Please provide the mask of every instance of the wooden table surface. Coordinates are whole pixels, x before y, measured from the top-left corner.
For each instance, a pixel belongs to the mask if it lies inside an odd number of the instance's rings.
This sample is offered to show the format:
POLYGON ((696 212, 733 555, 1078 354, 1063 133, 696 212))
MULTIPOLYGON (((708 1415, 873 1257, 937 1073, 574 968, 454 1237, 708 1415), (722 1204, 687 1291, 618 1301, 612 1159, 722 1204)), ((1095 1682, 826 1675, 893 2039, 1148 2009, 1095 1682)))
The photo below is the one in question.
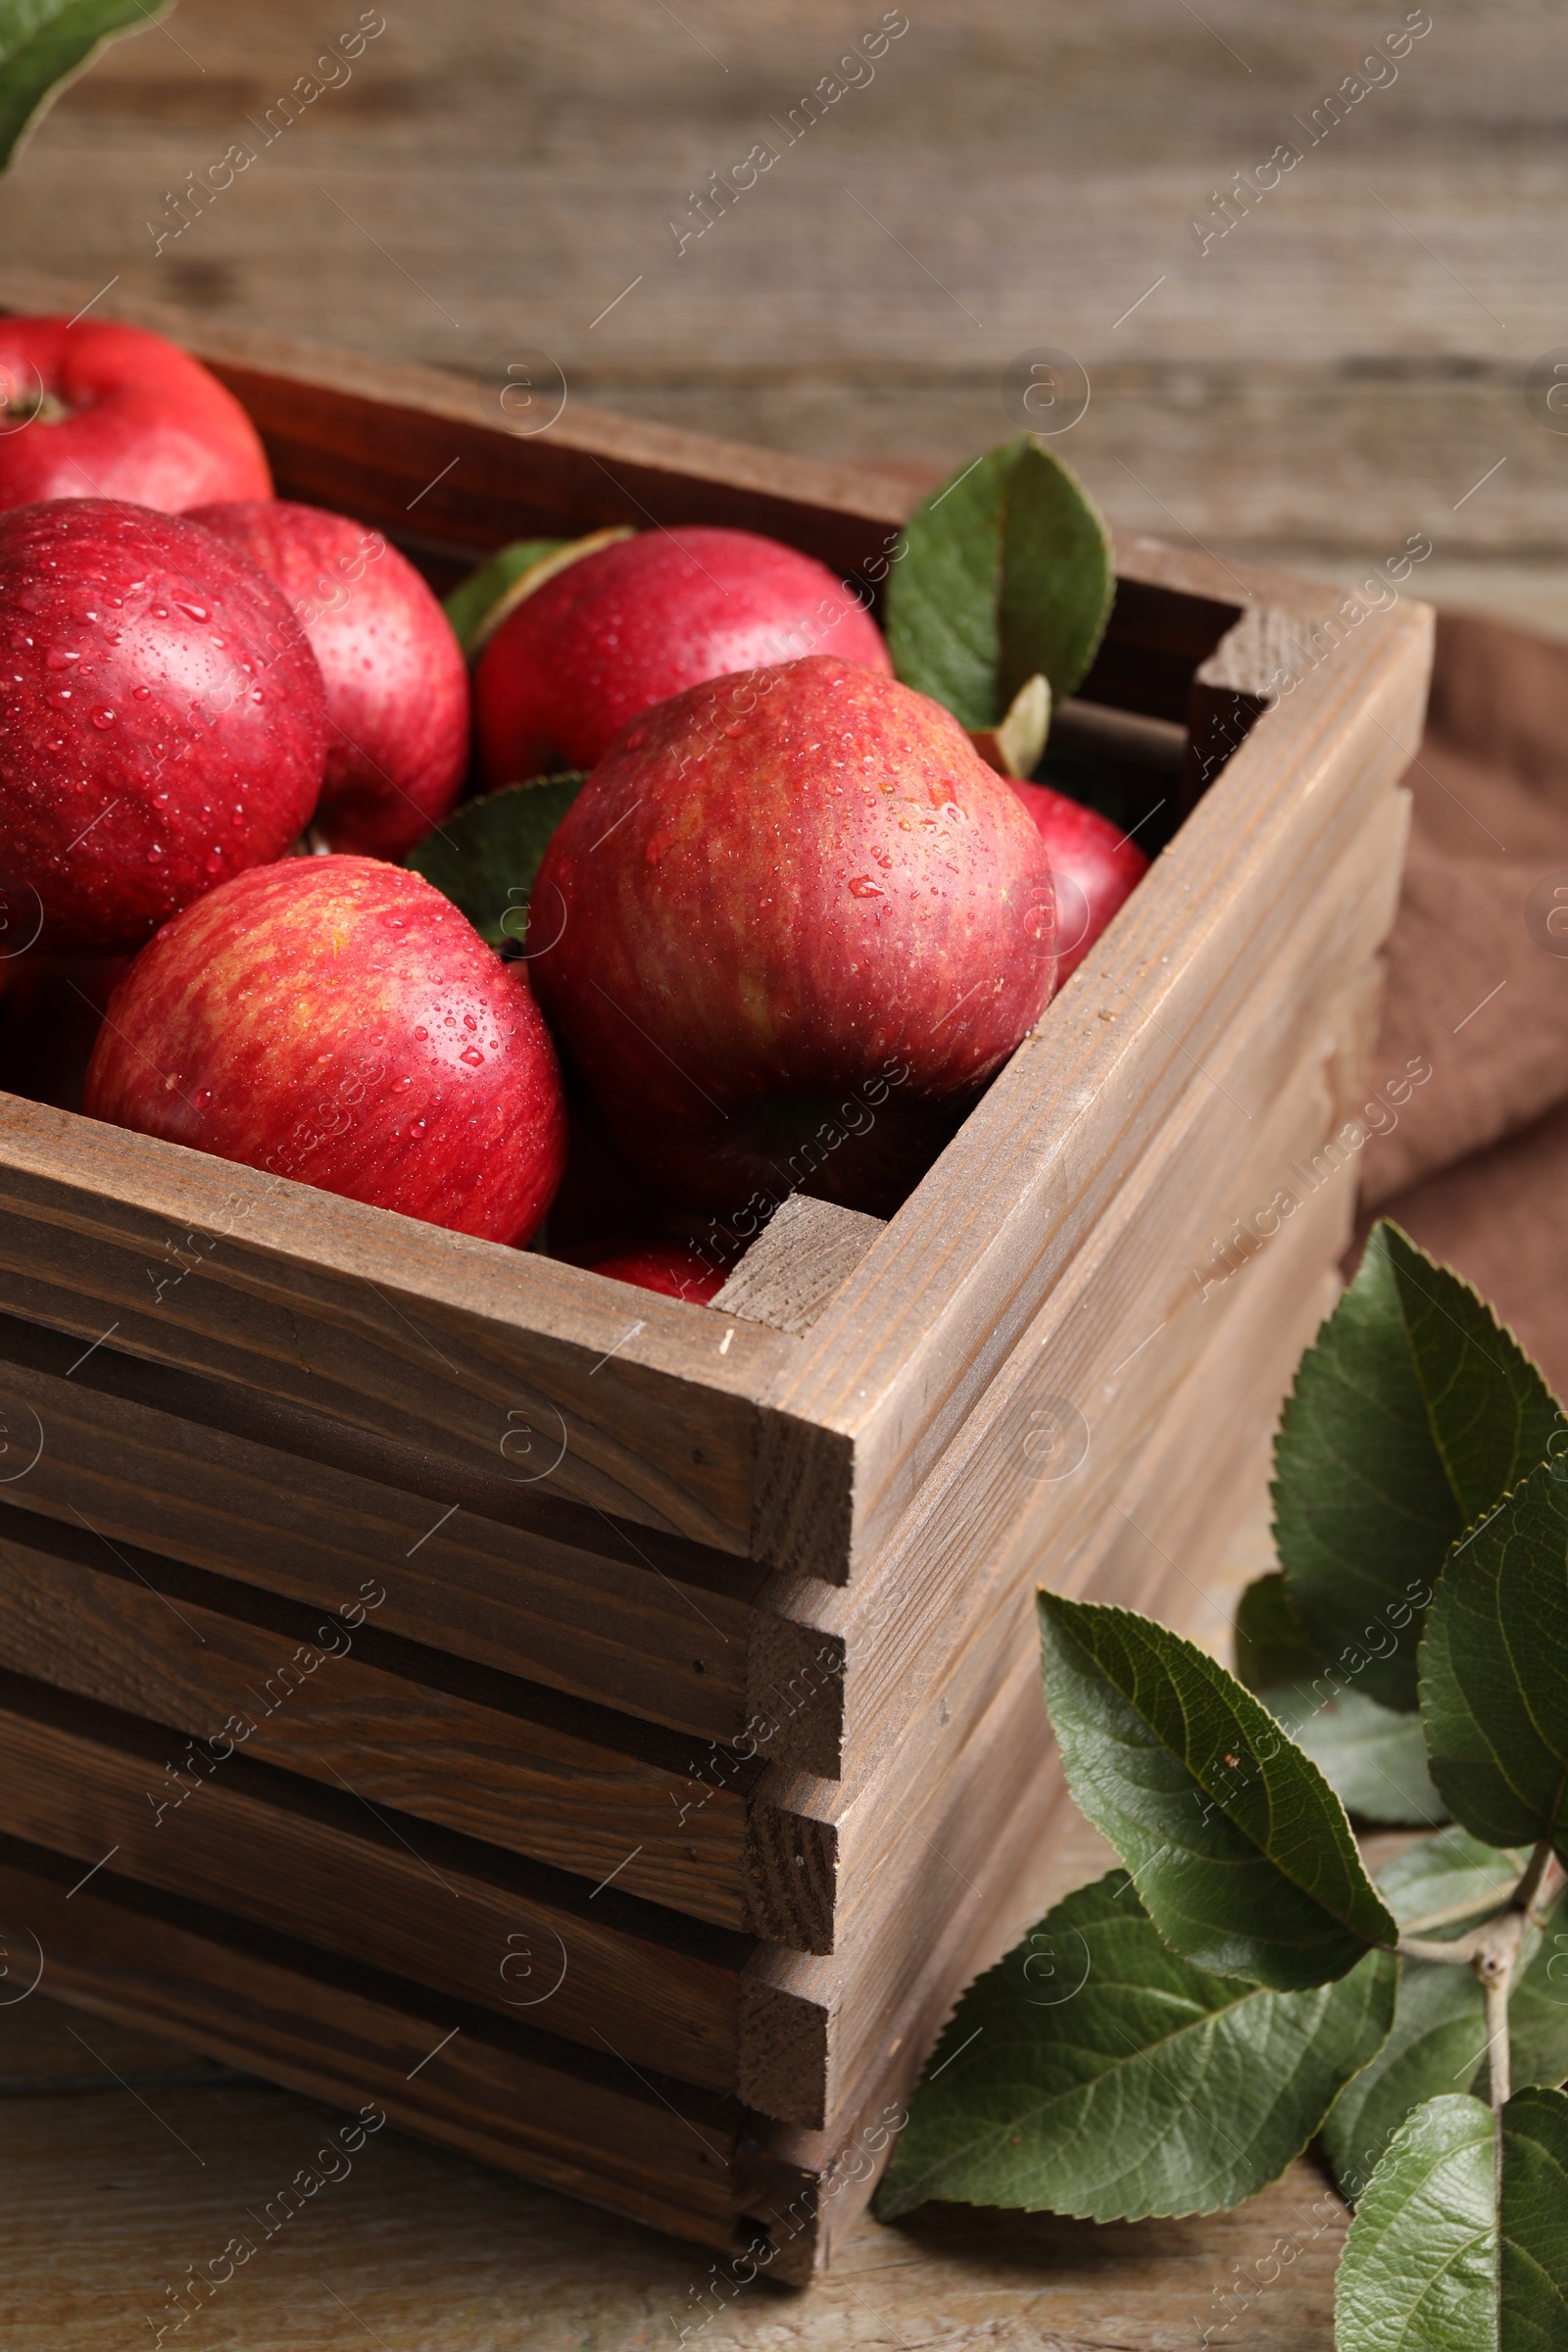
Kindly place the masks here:
MULTIPOLYGON (((63 101, 0 189, 0 236, 9 261, 69 276, 101 301, 306 335, 482 376, 522 348, 547 351, 576 397, 779 447, 891 466, 922 481, 1018 427, 1003 383, 1018 355, 1065 350, 1089 375, 1091 405, 1060 444, 1119 526, 1348 578, 1424 531, 1436 550, 1414 584, 1568 631, 1568 443, 1527 405, 1527 371, 1568 339, 1560 259, 1568 20, 1538 0, 1433 0, 1431 32, 1316 145, 1300 122, 1406 14, 1403 0, 1289 10, 1265 0, 907 0, 907 29, 793 141, 790 111, 884 15, 880 3, 656 0, 437 1, 274 0, 265 11, 185 0, 169 23, 112 50, 63 101), (1303 152, 1281 185, 1200 254, 1189 220, 1286 139, 1303 152), (698 238, 692 194, 764 141, 778 160, 698 238), (174 193, 243 140, 256 160, 180 227, 174 193), (319 92, 285 130, 277 101, 309 74, 319 92), (375 29, 350 67, 340 41, 359 22, 375 29)), ((205 2262, 316 2148, 320 2110, 49 2002, 48 1987, 0 2007, 0 2181, 8 2209, 0 2339, 11 2352, 108 2352, 150 2342, 188 2263, 205 2262)), ((1114 2230, 937 2208, 891 2230, 863 2222, 841 2271, 803 2296, 758 2285, 691 2341, 721 2347, 1194 2346, 1324 2352, 1342 2219, 1306 2162, 1236 2217, 1114 2230)), ((702 2256, 387 2132, 180 2333, 190 2346, 479 2352, 674 2343, 709 2272, 702 2256)), ((1099 1868, 1088 1842, 1061 1862, 1063 1886, 1099 1868)))

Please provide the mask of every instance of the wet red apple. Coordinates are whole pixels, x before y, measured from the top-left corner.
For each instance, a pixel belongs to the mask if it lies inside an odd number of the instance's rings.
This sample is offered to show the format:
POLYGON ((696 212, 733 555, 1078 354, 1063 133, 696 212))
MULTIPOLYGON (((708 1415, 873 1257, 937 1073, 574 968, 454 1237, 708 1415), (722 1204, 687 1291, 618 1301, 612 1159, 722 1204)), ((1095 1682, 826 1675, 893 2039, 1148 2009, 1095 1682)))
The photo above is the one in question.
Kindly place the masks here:
POLYGON ((19 914, 36 903, 43 950, 95 954, 131 953, 175 911, 240 870, 282 855, 312 817, 327 746, 324 696, 317 662, 281 592, 249 559, 189 519, 126 504, 70 499, 0 514, 0 882, 19 914))
POLYGON ((464 783, 468 759, 469 694, 466 662, 441 606, 418 572, 381 534, 339 514, 289 501, 202 506, 192 517, 239 548, 279 585, 302 623, 323 676, 329 733, 324 779, 315 824, 332 848, 399 859, 454 806, 464 783))
POLYGON ((1130 838, 1099 812, 1047 786, 1017 781, 1011 787, 1035 823, 1050 858, 1055 883, 1060 985, 1077 968, 1149 867, 1149 859, 1130 838))
POLYGON ((820 652, 889 672, 892 664, 875 622, 824 565, 773 540, 728 528, 691 527, 644 532, 586 556, 545 582, 502 623, 478 660, 474 680, 476 726, 484 773, 496 787, 560 768, 592 768, 622 725, 651 706, 704 680, 820 652))
POLYGON ((636 1170, 745 1233, 794 1189, 883 1212, 896 1204, 1050 1000, 1055 973, 1053 885, 1042 842, 1008 784, 979 759, 957 721, 937 704, 872 669, 838 658, 812 658, 697 686, 642 714, 612 745, 563 820, 540 868, 531 902, 548 944, 530 962, 541 1003, 608 1137, 636 1170))
POLYGON ((675 1241, 653 1238, 624 1247, 594 1262, 591 1270, 617 1281, 695 1303, 705 1303, 711 1299, 727 1279, 727 1269, 714 1263, 695 1247, 675 1241))
POLYGON ((453 905, 416 873, 372 858, 342 856, 293 858, 237 877, 174 917, 140 954, 112 999, 88 1071, 83 1106, 89 1115, 473 1236, 522 1244, 536 1230, 563 1171, 566 1120, 555 1052, 520 966, 504 964, 453 905))
POLYGON ((73 323, 60 317, 0 317, 0 509, 65 498, 113 498, 174 513, 210 501, 269 498, 272 483, 262 443, 243 407, 201 363, 163 337, 137 327, 88 318, 73 323))

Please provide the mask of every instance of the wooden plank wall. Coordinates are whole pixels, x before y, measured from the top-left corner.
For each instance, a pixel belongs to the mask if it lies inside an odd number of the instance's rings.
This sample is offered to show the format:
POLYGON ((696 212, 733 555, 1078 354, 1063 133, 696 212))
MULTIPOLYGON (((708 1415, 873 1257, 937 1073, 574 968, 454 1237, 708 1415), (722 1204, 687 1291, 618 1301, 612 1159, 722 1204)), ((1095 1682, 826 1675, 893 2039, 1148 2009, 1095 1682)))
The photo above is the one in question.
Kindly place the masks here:
POLYGON ((1063 443, 1123 531, 1190 532, 1212 549, 1352 573, 1429 532, 1424 592, 1490 602, 1568 627, 1568 472, 1522 396, 1529 364, 1564 341, 1555 237, 1568 168, 1557 127, 1568 24, 1533 0, 1432 9, 1433 30, 1315 146, 1311 111, 1407 12, 1330 0, 1304 11, 1224 0, 1195 12, 1158 0, 922 0, 874 69, 790 144, 790 111, 882 12, 826 1, 697 0, 674 11, 609 0, 516 9, 500 0, 403 0, 352 68, 281 132, 266 118, 357 14, 314 0, 236 12, 221 0, 182 0, 177 24, 118 48, 71 92, 0 190, 0 244, 8 255, 140 304, 169 301, 192 325, 253 325, 471 372, 525 345, 553 354, 577 398, 807 454, 943 468, 1010 429, 1000 378, 1013 357, 1048 346, 1071 351, 1093 379, 1091 407, 1063 443), (678 255, 666 222, 761 139, 782 152, 755 186, 678 255), (1289 138, 1303 160, 1202 254, 1187 221, 1289 138), (167 196, 243 138, 257 160, 182 230, 167 196))

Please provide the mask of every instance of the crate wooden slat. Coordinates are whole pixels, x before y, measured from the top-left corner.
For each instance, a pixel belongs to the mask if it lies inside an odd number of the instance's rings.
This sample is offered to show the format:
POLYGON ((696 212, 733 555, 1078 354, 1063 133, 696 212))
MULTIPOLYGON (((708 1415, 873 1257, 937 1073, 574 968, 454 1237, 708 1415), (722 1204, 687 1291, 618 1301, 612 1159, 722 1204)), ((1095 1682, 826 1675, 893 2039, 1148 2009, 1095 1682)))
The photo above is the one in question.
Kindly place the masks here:
MULTIPOLYGON (((172 1895, 200 1886, 209 1904, 352 1959, 363 1955, 371 1921, 379 1966, 515 2020, 546 1999, 553 2032, 593 2047, 600 2028, 634 2062, 721 2092, 736 2087, 739 1992, 751 1943, 610 1888, 589 1901, 579 1881, 367 1801, 360 1794, 257 1764, 241 1750, 209 1778, 190 1763, 178 1733, 9 1673, 0 1674, 0 1775, 10 1835, 75 1858, 83 1870, 114 1849, 113 1872, 172 1895)), ((766 2002, 775 2013, 797 2005, 783 1990, 766 2002)))
POLYGON ((126 1361, 105 1347, 82 1363, 78 1338, 0 1316, 0 1398, 46 1419, 51 1439, 26 1484, 27 1507, 254 1584, 318 1608, 372 1580, 384 1594, 375 1621, 383 1629, 709 1740, 737 1741, 746 1727, 748 1648, 764 1570, 596 1515, 561 1507, 482 1467, 461 1481, 427 1456, 368 1439, 355 1443, 318 1415, 265 1409, 236 1386, 126 1361))
MULTIPOLYGON (((754 1245, 710 1307, 682 1304, 25 1102, 0 1097, 0 1415, 22 1470, 0 1492, 0 1911, 40 1939, 54 1990, 352 2105, 373 2096, 410 2127, 726 2251, 772 2231, 778 2276, 805 2276, 870 2190, 866 2132, 905 2095, 956 1991, 1031 1916, 1062 1794, 1038 1686, 1030 1593, 1039 1580, 1200 1622, 1207 1570, 1261 1473, 1268 1429, 1348 1230, 1349 1183, 1298 1179, 1299 1206, 1270 1240, 1217 1253, 1355 1109, 1403 840, 1398 775, 1420 723, 1431 618, 1410 603, 1329 639, 1335 593, 1141 542, 1120 550, 1117 606, 1102 656, 1060 724, 1187 812, 1144 883, 909 1200, 886 1223, 796 1200, 754 1245), (1041 1475, 1040 1415, 1079 1416, 1087 1449, 1069 1476, 1041 1475), (1267 668, 1285 647, 1300 682, 1274 705, 1267 668), (232 1755, 214 1756, 230 1715, 255 1723, 232 1755)), ((873 577, 904 503, 892 484, 569 409, 552 431, 523 439, 455 380, 225 335, 207 354, 259 419, 281 489, 383 526, 441 578, 509 535, 704 520, 769 532, 873 577)))

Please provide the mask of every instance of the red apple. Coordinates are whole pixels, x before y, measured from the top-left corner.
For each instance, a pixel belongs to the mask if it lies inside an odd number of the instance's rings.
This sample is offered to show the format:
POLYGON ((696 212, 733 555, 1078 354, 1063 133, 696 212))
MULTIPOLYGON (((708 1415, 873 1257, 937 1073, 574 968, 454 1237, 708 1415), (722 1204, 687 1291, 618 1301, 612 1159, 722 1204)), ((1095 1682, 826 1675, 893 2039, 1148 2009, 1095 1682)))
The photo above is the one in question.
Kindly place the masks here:
POLYGON ((704 680, 816 653, 832 654, 888 673, 892 664, 876 624, 822 564, 775 541, 734 530, 694 526, 676 531, 653 530, 599 550, 547 580, 503 622, 486 647, 474 672, 476 723, 484 773, 496 787, 561 768, 592 768, 623 724, 653 705, 704 680))
POLYGON ((649 1239, 625 1247, 595 1262, 591 1270, 612 1279, 696 1303, 707 1303, 724 1285, 728 1270, 714 1264, 693 1246, 675 1241, 649 1239))
POLYGON ((0 861, 9 890, 40 901, 43 949, 106 954, 134 951, 173 912, 238 870, 281 856, 310 819, 319 788, 326 744, 324 694, 315 658, 281 592, 247 558, 188 519, 120 503, 70 499, 0 514, 0 861))
POLYGON ((643 714, 616 740, 567 812, 546 854, 532 896, 554 943, 530 964, 541 1001, 612 1142, 636 1168, 693 1205, 717 1209, 743 1239, 793 1189, 878 1210, 895 1204, 1050 1000, 1055 974, 1052 878, 1042 843, 1008 785, 978 758, 956 719, 936 703, 864 666, 837 658, 813 658, 700 685, 643 714))
POLYGON ((136 327, 88 319, 75 324, 57 317, 0 318, 0 510, 63 498, 113 498, 173 513, 212 500, 267 498, 272 489, 268 463, 257 432, 237 400, 194 358, 160 336, 136 327))
POLYGON ((1126 835, 1097 811, 1047 786, 1017 781, 1010 786, 1034 821, 1048 852, 1055 882, 1060 985, 1077 968, 1146 871, 1150 860, 1126 835))
POLYGON ((176 915, 143 951, 113 998, 88 1072, 84 1107, 90 1115, 456 1230, 507 1243, 526 1242, 543 1216, 564 1165, 566 1121, 555 1053, 520 967, 504 964, 451 903, 414 872, 367 858, 294 858, 236 877, 176 915))
POLYGON ((243 550, 281 588, 302 623, 323 676, 329 731, 325 777, 315 822, 333 848, 399 859, 455 805, 465 779, 468 759, 469 698, 466 662, 442 608, 415 567, 376 531, 324 510, 287 502, 250 502, 200 508, 191 517, 243 550))

